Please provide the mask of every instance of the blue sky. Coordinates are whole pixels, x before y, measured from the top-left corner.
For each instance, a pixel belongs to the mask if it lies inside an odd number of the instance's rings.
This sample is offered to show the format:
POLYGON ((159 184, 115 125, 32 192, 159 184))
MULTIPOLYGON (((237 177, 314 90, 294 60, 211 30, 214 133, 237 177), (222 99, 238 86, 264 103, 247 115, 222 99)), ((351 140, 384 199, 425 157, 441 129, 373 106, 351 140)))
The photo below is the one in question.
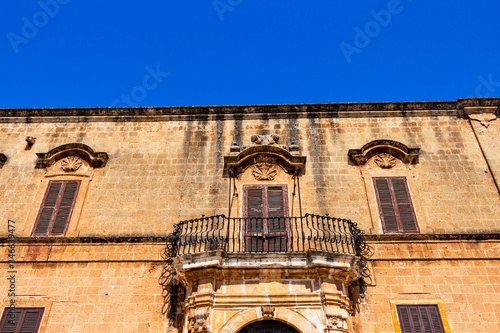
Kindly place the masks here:
POLYGON ((312 0, 307 1, 289 0, 144 0, 140 1, 54 0, 29 1, 3 0, 1 4, 0 37, 0 107, 71 107, 215 105, 443 100, 471 97, 500 97, 500 1, 474 1, 386 0, 382 1, 312 0))

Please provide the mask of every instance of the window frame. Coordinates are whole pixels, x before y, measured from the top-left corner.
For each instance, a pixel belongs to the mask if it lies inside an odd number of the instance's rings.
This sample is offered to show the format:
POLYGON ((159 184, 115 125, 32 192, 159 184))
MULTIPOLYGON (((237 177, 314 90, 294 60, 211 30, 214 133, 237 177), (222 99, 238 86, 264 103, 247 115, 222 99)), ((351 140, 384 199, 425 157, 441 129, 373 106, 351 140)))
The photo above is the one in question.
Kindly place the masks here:
POLYGON ((445 333, 452 333, 448 318, 445 309, 443 301, 440 299, 423 299, 405 300, 397 299, 395 300, 389 300, 390 304, 392 317, 395 330, 395 333, 403 333, 402 330, 399 319, 397 308, 398 305, 408 306, 419 305, 436 305, 439 311, 440 316, 443 329, 445 333))
POLYGON ((291 233, 289 217, 288 192, 288 188, 287 184, 251 184, 251 185, 242 185, 243 191, 242 210, 243 222, 240 230, 242 237, 243 250, 247 252, 255 252, 270 253, 269 248, 269 238, 284 238, 286 242, 285 248, 286 252, 291 251, 291 233), (249 207, 248 202, 249 197, 247 191, 252 189, 262 189, 262 201, 263 229, 262 236, 251 234, 248 230, 248 211, 249 207), (285 231, 278 234, 276 232, 272 233, 269 232, 269 202, 268 189, 271 187, 281 187, 283 216, 285 223, 285 231), (251 237, 262 237, 264 240, 263 251, 250 251, 248 248, 248 243, 251 237))
MULTIPOLYGON (((16 325, 14 333, 20 332, 23 323, 27 312, 37 310, 38 312, 38 317, 34 328, 33 333, 39 332, 45 309, 44 307, 15 307, 15 311, 21 310, 20 319, 16 325)), ((5 307, 0 321, 0 330, 4 330, 4 326, 8 321, 8 316, 10 309, 9 307, 5 307)))
POLYGON ((68 229, 71 218, 74 211, 78 196, 82 181, 78 180, 71 179, 69 180, 50 180, 47 185, 39 210, 37 214, 31 236, 36 237, 62 236, 66 236, 65 235, 68 229), (77 184, 68 215, 65 224, 63 231, 60 233, 52 233, 53 228, 56 220, 60 211, 61 203, 67 184, 72 182, 77 184), (54 206, 54 210, 51 215, 51 216, 46 232, 42 233, 36 233, 37 228, 43 211, 46 206, 45 206, 52 184, 62 183, 62 185, 57 196, 56 202, 54 206))
POLYGON ((405 233, 420 233, 420 230, 415 211, 411 194, 409 188, 407 178, 403 176, 397 177, 373 177, 372 182, 374 189, 375 196, 379 212, 379 215, 381 222, 384 234, 405 233), (399 204, 396 198, 394 187, 392 181, 395 180, 402 180, 404 185, 405 190, 408 201, 408 205, 410 209, 413 219, 415 230, 405 231, 401 217, 400 210, 398 206, 399 204), (386 220, 383 212, 382 205, 379 192, 377 185, 377 180, 386 180, 388 184, 391 198, 392 208, 395 214, 396 222, 398 229, 398 231, 387 230, 386 224, 386 220))
MULTIPOLYGON (((433 326, 435 326, 433 321, 432 316, 429 315, 429 323, 431 327, 432 333, 445 333, 445 329, 438 305, 436 304, 396 304, 396 308, 397 314, 398 319, 401 330, 402 333, 417 333, 414 326, 413 321, 409 318, 410 332, 404 331, 404 324, 402 318, 402 311, 407 311, 411 308, 416 308, 419 321, 419 326, 420 324, 422 328, 424 323, 421 314, 421 308, 425 308, 428 312, 430 308, 434 308, 437 314, 438 318, 438 322, 436 323, 440 327, 441 331, 435 331, 433 326)), ((407 313, 410 317, 412 314, 407 313)))

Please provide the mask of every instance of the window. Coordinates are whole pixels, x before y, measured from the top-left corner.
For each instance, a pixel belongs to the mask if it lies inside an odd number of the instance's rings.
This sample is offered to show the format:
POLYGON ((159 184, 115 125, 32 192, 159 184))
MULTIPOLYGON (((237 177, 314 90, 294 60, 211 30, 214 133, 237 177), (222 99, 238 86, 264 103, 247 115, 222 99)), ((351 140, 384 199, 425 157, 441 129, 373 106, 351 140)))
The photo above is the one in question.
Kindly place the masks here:
POLYGON ((397 305, 396 307, 399 321, 402 333, 418 333, 422 332, 429 333, 445 333, 439 310, 438 305, 397 305))
POLYGON ((5 308, 2 317, 0 324, 1 330, 2 333, 34 333, 38 332, 44 310, 44 308, 15 308, 15 312, 13 314, 11 308, 5 308))
POLYGON ((409 233, 415 233, 419 231, 416 221, 415 215, 408 188, 406 178, 402 177, 395 178, 374 178, 373 180, 378 204, 383 227, 385 233, 394 233, 398 232, 409 233))
POLYGON ((243 211, 245 219, 245 237, 246 251, 259 252, 284 252, 288 250, 287 237, 289 228, 288 223, 287 189, 286 185, 250 185, 244 187, 244 201, 243 211))
POLYGON ((37 217, 33 234, 33 236, 64 235, 67 229, 75 203, 79 187, 80 187, 80 181, 72 180, 66 181, 50 181, 37 217))

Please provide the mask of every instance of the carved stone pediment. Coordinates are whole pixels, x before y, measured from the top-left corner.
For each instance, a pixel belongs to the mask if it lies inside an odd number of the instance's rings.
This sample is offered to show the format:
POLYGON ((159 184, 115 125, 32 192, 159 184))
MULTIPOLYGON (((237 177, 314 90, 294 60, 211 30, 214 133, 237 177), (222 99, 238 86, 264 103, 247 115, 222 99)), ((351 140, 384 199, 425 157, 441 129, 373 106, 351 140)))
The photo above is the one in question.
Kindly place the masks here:
POLYGON ((100 168, 105 166, 108 160, 108 155, 104 152, 94 152, 92 148, 84 144, 78 143, 72 143, 68 144, 62 145, 53 149, 46 153, 37 153, 38 159, 36 167, 39 168, 47 168, 63 158, 63 164, 61 167, 65 172, 76 171, 79 167, 77 158, 87 162, 90 167, 95 168, 100 168), (72 157, 72 160, 67 158, 72 157))
POLYGON ((224 156, 225 169, 230 170, 233 174, 237 175, 241 173, 251 166, 255 166, 252 174, 259 180, 271 180, 275 175, 274 170, 267 165, 281 166, 288 174, 296 174, 298 168, 299 173, 304 173, 305 167, 306 157, 297 155, 298 147, 293 143, 289 147, 278 144, 280 138, 279 135, 273 134, 268 135, 256 134, 251 136, 251 144, 246 146, 232 146, 230 151, 236 153, 228 156, 224 156))
MULTIPOLYGON (((391 140, 375 140, 366 144, 360 149, 350 149, 348 152, 348 156, 351 162, 355 165, 364 165, 372 157, 381 154, 387 154, 399 159, 404 163, 417 164, 418 162, 420 148, 410 148, 399 142, 391 140)), ((381 159, 386 159, 380 163, 389 166, 392 162, 388 161, 385 157, 381 157, 381 159), (386 164, 386 162, 390 163, 386 164)))

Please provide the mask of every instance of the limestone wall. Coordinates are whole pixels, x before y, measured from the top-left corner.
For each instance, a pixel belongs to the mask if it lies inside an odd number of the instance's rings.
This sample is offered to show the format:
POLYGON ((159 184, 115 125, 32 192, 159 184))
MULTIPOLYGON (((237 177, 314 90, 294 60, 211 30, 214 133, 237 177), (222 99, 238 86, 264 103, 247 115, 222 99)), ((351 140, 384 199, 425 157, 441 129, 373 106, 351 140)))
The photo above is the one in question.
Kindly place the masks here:
MULTIPOLYGON (((8 159, 0 171, 0 261, 7 263, 7 219, 16 221, 18 286, 18 306, 45 306, 41 332, 168 332, 168 324, 161 312, 164 305, 160 285, 162 240, 180 220, 228 213, 228 180, 224 170, 224 156, 230 154, 230 147, 250 144, 252 134, 279 134, 279 145, 299 145, 299 154, 307 158, 305 173, 300 180, 303 213, 324 214, 354 220, 370 238, 375 253, 370 264, 373 279, 355 326, 356 332, 395 332, 391 303, 398 301, 424 302, 428 300, 442 301, 452 332, 500 332, 500 275, 498 234, 500 230, 500 196, 497 188, 500 162, 498 119, 490 119, 487 128, 477 120, 470 121, 457 110, 438 112, 422 110, 416 115, 395 114, 388 111, 393 106, 385 106, 378 117, 376 109, 341 116, 337 113, 286 114, 279 105, 276 109, 259 114, 234 116, 151 117, 125 119, 118 114, 112 117, 59 118, 57 122, 13 118, 2 113, 0 150, 8 159), (45 153, 58 146, 74 142, 86 144, 97 152, 107 152, 109 159, 105 167, 94 169, 78 196, 77 206, 66 235, 71 241, 30 239, 34 223, 49 180, 45 169, 36 169, 37 153, 45 153), (381 176, 403 176, 407 178, 421 234, 484 234, 482 238, 400 238, 383 235, 371 178, 381 176), (420 148, 419 162, 415 165, 398 162, 394 168, 384 171, 371 162, 357 167, 348 158, 348 149, 357 149, 376 139, 388 139, 400 142, 411 148, 420 148), (26 136, 36 137, 35 145, 26 151, 26 136)), ((241 215, 241 178, 237 183, 238 196, 233 203, 233 216, 241 215)), ((293 216, 299 216, 298 197, 289 193, 293 216)), ((7 290, 6 271, 1 271, 2 290, 7 290)), ((1 304, 8 304, 7 293, 2 291, 1 304)))

